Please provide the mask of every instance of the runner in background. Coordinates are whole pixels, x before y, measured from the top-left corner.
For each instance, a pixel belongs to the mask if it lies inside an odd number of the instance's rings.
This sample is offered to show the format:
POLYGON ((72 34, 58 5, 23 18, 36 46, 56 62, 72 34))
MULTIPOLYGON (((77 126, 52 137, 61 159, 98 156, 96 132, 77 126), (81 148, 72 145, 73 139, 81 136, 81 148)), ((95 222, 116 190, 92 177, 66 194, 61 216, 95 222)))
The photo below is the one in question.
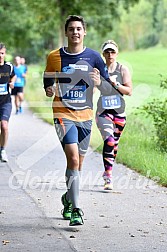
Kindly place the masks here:
POLYGON ((5 61, 6 52, 6 48, 4 44, 0 42, 0 160, 3 162, 8 162, 8 158, 5 149, 7 144, 8 138, 8 127, 9 119, 11 114, 12 106, 11 100, 10 89, 14 88, 15 77, 14 68, 12 64, 8 62, 5 61))
POLYGON ((22 113, 23 112, 22 103, 24 99, 24 89, 26 73, 25 72, 25 68, 22 64, 21 66, 21 58, 20 56, 16 56, 15 59, 14 71, 17 77, 14 85, 14 89, 13 89, 11 94, 14 95, 15 99, 16 114, 22 113))
POLYGON ((24 87, 26 84, 26 79, 28 71, 28 67, 26 63, 26 61, 24 57, 21 57, 21 64, 24 68, 24 74, 25 72, 24 81, 24 87))
POLYGON ((97 126, 102 136, 104 143, 102 156, 103 154, 104 171, 103 175, 104 183, 104 190, 112 190, 113 186, 112 176, 112 172, 115 159, 117 154, 118 148, 118 144, 122 133, 126 123, 125 103, 123 95, 132 95, 132 82, 130 73, 127 67, 117 62, 118 50, 118 46, 114 40, 108 40, 102 45, 102 49, 103 55, 105 59, 108 70, 113 87, 112 91, 106 95, 102 90, 101 95, 98 101, 97 109, 96 114, 96 120, 97 126))

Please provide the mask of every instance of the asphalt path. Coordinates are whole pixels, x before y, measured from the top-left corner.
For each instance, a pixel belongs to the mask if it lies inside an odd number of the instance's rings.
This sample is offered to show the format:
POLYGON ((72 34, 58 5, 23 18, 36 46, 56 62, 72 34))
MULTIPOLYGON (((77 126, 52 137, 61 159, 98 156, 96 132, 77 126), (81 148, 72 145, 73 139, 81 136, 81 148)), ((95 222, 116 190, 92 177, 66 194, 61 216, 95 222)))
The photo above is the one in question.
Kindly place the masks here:
POLYGON ((80 190, 80 206, 84 213, 84 226, 69 227, 69 221, 63 219, 61 213, 62 208, 61 199, 61 195, 66 191, 64 176, 66 164, 65 157, 55 131, 54 126, 44 122, 28 109, 27 104, 24 104, 24 113, 17 115, 12 112, 9 127, 9 139, 7 149, 9 159, 9 163, 0 163, 0 238, 0 252, 30 251, 35 252, 69 251, 88 252, 148 252, 152 251, 159 252, 167 252, 167 188, 156 185, 158 184, 120 164, 115 164, 114 169, 114 189, 109 192, 103 191, 102 168, 102 158, 100 154, 89 148, 84 163, 82 174, 80 190))

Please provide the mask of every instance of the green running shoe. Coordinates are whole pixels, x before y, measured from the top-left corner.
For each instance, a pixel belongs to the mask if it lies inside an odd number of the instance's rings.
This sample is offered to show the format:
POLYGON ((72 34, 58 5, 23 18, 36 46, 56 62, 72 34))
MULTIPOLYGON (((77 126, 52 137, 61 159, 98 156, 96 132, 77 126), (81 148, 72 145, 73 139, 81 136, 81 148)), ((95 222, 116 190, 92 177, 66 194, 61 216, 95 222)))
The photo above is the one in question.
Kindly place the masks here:
POLYGON ((68 225, 73 226, 78 225, 82 225, 84 224, 82 216, 84 215, 82 210, 78 208, 74 208, 71 214, 70 224, 68 225))
POLYGON ((67 202, 66 195, 68 193, 66 193, 62 195, 61 200, 61 201, 64 206, 64 210, 63 208, 61 212, 64 218, 64 219, 69 220, 71 219, 72 205, 72 203, 68 201, 67 202))

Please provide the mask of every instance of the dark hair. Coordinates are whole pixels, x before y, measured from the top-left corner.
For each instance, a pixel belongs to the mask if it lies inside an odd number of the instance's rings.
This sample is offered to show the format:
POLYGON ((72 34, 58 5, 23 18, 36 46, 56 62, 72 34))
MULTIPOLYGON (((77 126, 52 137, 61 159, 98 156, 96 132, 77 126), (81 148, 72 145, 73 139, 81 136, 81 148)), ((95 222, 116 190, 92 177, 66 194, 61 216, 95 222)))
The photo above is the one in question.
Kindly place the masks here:
POLYGON ((81 22, 84 29, 85 31, 86 29, 86 23, 83 17, 82 16, 74 15, 69 15, 66 20, 65 25, 65 31, 66 33, 69 23, 73 21, 77 21, 81 22))
POLYGON ((0 44, 0 49, 5 48, 6 48, 5 43, 4 45, 1 41, 0 44))

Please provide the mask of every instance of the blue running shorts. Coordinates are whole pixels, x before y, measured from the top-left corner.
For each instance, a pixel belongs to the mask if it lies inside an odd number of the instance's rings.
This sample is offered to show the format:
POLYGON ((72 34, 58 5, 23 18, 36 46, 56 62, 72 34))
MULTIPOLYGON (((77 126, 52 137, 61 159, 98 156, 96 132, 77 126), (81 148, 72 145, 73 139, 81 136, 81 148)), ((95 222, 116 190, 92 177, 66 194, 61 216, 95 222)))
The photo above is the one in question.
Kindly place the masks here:
POLYGON ((1 105, 0 106, 0 121, 5 120, 5 121, 9 121, 10 116, 11 114, 12 108, 12 104, 10 103, 5 103, 1 105))
POLYGON ((82 122, 71 121, 71 120, 64 118, 55 118, 54 121, 56 131, 63 148, 65 147, 65 144, 69 144, 76 143, 78 144, 79 152, 80 155, 85 155, 89 146, 91 131, 92 124, 92 120, 90 120, 82 122))

